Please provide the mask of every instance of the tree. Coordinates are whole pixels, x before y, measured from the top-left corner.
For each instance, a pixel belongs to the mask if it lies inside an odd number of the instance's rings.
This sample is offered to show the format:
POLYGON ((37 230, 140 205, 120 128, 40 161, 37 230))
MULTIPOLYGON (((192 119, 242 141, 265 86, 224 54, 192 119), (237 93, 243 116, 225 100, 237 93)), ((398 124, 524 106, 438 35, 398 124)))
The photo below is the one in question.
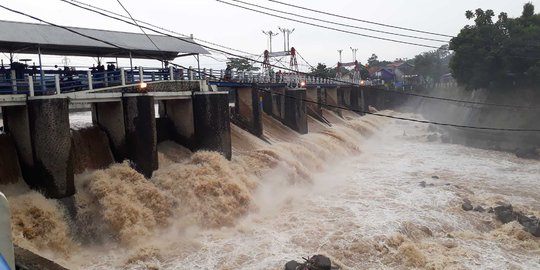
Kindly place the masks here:
POLYGON ((310 76, 311 75, 316 77, 325 78, 335 77, 335 72, 336 71, 332 72, 332 69, 328 68, 325 64, 319 63, 318 63, 316 67, 317 68, 311 68, 310 76))
POLYGON ((454 78, 461 84, 470 89, 480 88, 495 89, 513 89, 531 86, 538 81, 537 68, 540 64, 540 14, 534 14, 534 4, 526 3, 523 8, 522 16, 517 18, 508 18, 507 14, 503 12, 497 17, 497 22, 492 21, 495 14, 492 10, 477 9, 474 13, 468 10, 465 15, 470 20, 474 19, 475 24, 465 26, 457 36, 450 41, 450 48, 455 54, 450 61, 450 65, 454 78))
POLYGON ((380 62, 378 61, 378 57, 374 52, 371 57, 367 60, 369 66, 378 66, 380 62))
POLYGON ((257 71, 261 68, 257 67, 254 67, 247 59, 239 58, 228 58, 229 62, 226 63, 231 66, 232 69, 236 69, 238 71, 257 71))
POLYGON ((435 51, 425 52, 416 56, 413 61, 415 69, 415 73, 420 76, 423 81, 426 82, 435 83, 439 82, 442 75, 449 73, 449 62, 452 55, 448 49, 448 45, 444 45, 435 51))

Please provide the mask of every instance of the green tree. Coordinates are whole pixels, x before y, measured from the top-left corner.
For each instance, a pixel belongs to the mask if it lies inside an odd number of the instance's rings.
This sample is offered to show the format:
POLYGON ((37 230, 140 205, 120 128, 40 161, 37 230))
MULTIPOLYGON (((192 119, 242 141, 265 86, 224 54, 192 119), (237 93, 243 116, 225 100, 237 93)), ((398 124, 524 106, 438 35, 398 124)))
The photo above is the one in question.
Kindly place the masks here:
POLYGON ((229 62, 228 60, 227 65, 230 65, 232 69, 236 69, 238 71, 257 71, 261 68, 257 67, 254 67, 247 59, 239 58, 228 58, 229 62))
POLYGON ((423 53, 416 56, 413 60, 414 69, 416 74, 420 76, 424 83, 435 83, 439 82, 442 75, 449 73, 449 62, 452 55, 448 49, 448 45, 444 45, 437 50, 423 53))
POLYGON ((492 21, 496 14, 491 10, 477 9, 474 13, 468 10, 465 15, 470 20, 474 19, 475 24, 465 26, 457 36, 450 41, 450 48, 455 54, 450 61, 450 65, 454 78, 461 84, 470 89, 478 88, 499 89, 512 89, 531 86, 538 81, 537 68, 540 64, 540 14, 534 14, 534 4, 528 3, 524 5, 522 16, 517 18, 508 18, 507 14, 503 12, 497 17, 497 21, 492 21))
POLYGON ((316 67, 311 69, 310 75, 317 77, 323 78, 327 78, 334 77, 336 72, 332 73, 332 69, 327 67, 325 64, 319 63, 318 63, 316 67))

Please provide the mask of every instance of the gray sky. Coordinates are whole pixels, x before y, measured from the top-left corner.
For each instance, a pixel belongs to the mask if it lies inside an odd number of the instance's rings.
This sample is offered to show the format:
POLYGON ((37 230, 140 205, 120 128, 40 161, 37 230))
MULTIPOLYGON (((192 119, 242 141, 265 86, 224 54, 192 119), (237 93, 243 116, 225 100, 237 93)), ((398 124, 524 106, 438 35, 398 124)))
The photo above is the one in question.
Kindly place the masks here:
MULTIPOLYGON (((377 40, 314 27, 267 16, 240 9, 212 0, 153 0, 149 1, 133 0, 121 0, 124 5, 136 19, 144 21, 181 33, 194 35, 195 37, 261 55, 267 47, 267 40, 261 31, 266 30, 278 31, 278 26, 297 29, 291 36, 291 43, 305 59, 313 65, 319 62, 334 66, 338 60, 337 49, 343 49, 343 62, 353 59, 350 47, 358 48, 357 59, 364 63, 372 53, 376 53, 380 59, 412 58, 417 54, 431 49, 426 48, 377 40)), ((394 0, 378 1, 344 0, 325 1, 319 0, 281 0, 289 3, 365 20, 451 35, 456 35, 463 26, 469 23, 464 16, 465 11, 478 8, 493 9, 496 14, 504 10, 511 17, 520 16, 523 4, 528 0, 437 0, 394 0)), ((56 0, 4 0, 1 4, 58 24, 91 28, 137 32, 141 31, 136 27, 95 14, 56 0)), ((338 19, 283 6, 264 0, 246 0, 244 1, 328 20, 338 19)), ((78 0, 125 15, 125 12, 116 0, 78 0)), ((444 43, 403 38, 348 28, 349 31, 430 45, 439 46, 444 43)), ((339 22, 370 28, 412 35, 421 34, 345 20, 339 22)), ((31 19, 0 9, 0 17, 4 20, 35 22, 31 19)), ((202 57, 201 62, 205 67, 220 68, 225 65, 207 57, 202 57)), ((284 40, 281 35, 274 37, 274 51, 282 49, 284 40)), ((70 57, 72 65, 86 65, 90 60, 70 57)), ((197 65, 193 58, 175 60, 182 65, 197 65)), ((46 58, 47 64, 61 64, 61 56, 46 58)), ((536 13, 540 12, 540 0, 531 0, 536 7, 536 13)), ((224 55, 214 55, 219 59, 225 59, 224 55)), ((5 63, 7 56, 0 54, 5 63)), ((442 37, 426 36, 438 39, 442 37)))

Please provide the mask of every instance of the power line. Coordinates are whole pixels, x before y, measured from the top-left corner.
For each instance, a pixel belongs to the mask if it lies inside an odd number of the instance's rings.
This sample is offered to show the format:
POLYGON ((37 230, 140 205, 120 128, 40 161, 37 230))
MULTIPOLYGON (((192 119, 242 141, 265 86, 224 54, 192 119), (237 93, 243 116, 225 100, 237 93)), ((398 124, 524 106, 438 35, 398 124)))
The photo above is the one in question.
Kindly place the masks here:
MULTIPOLYGON (((82 2, 75 0, 59 0, 71 5, 76 6, 82 8, 81 5, 101 11, 105 13, 112 14, 124 18, 129 18, 129 17, 95 6, 82 2)), ((258 55, 248 52, 229 47, 201 39, 192 37, 194 41, 195 40, 213 45, 219 47, 249 55, 254 56, 258 55)), ((150 23, 139 20, 136 20, 136 22, 144 24, 161 30, 181 36, 187 38, 192 38, 191 36, 173 31, 159 26, 154 25, 150 23)))
POLYGON ((421 37, 403 34, 374 29, 368 28, 347 24, 336 22, 326 20, 308 16, 302 15, 296 13, 288 12, 267 7, 255 4, 249 3, 239 0, 229 0, 231 1, 238 2, 246 5, 253 6, 263 9, 266 9, 271 11, 303 18, 322 22, 346 27, 354 28, 362 30, 392 35, 422 40, 439 42, 448 43, 448 40, 444 40, 421 37))
MULTIPOLYGON (((454 102, 459 103, 477 105, 482 105, 498 107, 502 107, 524 109, 540 109, 540 107, 536 107, 513 105, 502 104, 486 103, 463 100, 454 99, 431 96, 409 93, 402 92, 391 90, 387 90, 389 91, 403 95, 406 95, 420 97, 428 99, 441 100, 454 102)), ((163 32, 144 26, 141 27, 163 35, 185 41, 186 42, 204 47, 208 49, 213 50, 242 59, 262 64, 264 64, 264 62, 257 59, 257 60, 229 52, 219 49, 214 48, 207 45, 202 45, 190 40, 186 40, 163 32)), ((134 25, 132 22, 108 15, 101 12, 72 3, 68 3, 70 4, 83 9, 117 20, 124 22, 128 24, 134 25)), ((289 68, 270 64, 270 66, 286 70, 287 71, 293 72, 307 76, 312 76, 309 74, 304 72, 300 72, 289 68)), ((333 78, 323 78, 329 80, 333 82, 350 84, 351 85, 356 86, 358 85, 349 82, 343 81, 333 78)))
POLYGON ((350 31, 332 27, 322 25, 303 21, 290 18, 254 9, 231 3, 220 0, 216 0, 216 1, 239 8, 266 15, 283 19, 312 26, 349 34, 375 39, 404 44, 423 47, 435 49, 438 49, 439 47, 411 42, 404 41, 387 38, 358 33, 350 31))
POLYGON ((317 13, 341 18, 365 23, 397 29, 409 31, 425 34, 440 36, 444 37, 453 38, 454 36, 426 31, 403 27, 392 25, 365 20, 349 17, 345 16, 317 10, 299 6, 274 0, 267 0, 271 2, 272 2, 291 7, 297 8, 302 10, 306 10, 317 13))
MULTIPOLYGON (((500 131, 519 132, 540 132, 540 129, 525 129, 503 128, 484 127, 461 125, 449 123, 445 123, 423 120, 410 118, 400 117, 388 115, 366 111, 358 110, 351 109, 339 106, 324 104, 318 102, 286 95, 287 94, 273 93, 286 97, 304 101, 310 103, 324 105, 328 107, 352 111, 354 112, 368 114, 388 118, 399 120, 406 121, 444 126, 473 129, 482 130, 500 131)), ((87 35, 71 29, 67 27, 55 24, 41 19, 23 12, 11 9, 1 4, 0 7, 7 10, 33 19, 56 27, 64 29, 71 32, 93 40, 99 41, 117 48, 126 50, 128 49, 119 46, 107 41, 87 35)), ((271 92, 270 90, 264 89, 259 87, 255 87, 262 91, 271 92)), ((173 64, 173 65, 181 67, 185 69, 187 68, 177 64, 173 64)), ((215 75, 210 74, 210 78, 211 77, 217 78, 215 75)), ((202 74, 208 75, 206 72, 202 74)), ((219 81, 223 81, 220 77, 219 81)), ((203 73, 199 71, 198 74, 203 73)))
POLYGON ((128 10, 125 7, 120 0, 116 0, 133 21, 140 29, 144 34, 156 48, 158 51, 162 51, 161 50, 156 44, 144 30, 137 22, 132 16, 128 10))

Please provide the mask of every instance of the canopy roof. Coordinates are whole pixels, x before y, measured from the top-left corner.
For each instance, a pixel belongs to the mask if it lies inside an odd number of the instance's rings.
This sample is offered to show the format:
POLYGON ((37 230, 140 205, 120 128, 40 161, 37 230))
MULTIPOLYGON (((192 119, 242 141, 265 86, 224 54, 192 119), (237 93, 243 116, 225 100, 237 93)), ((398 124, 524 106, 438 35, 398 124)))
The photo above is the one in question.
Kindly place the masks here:
POLYGON ((42 54, 102 57, 130 57, 130 51, 133 58, 171 60, 182 54, 208 54, 209 52, 200 45, 189 39, 182 39, 158 35, 148 35, 157 46, 157 47, 143 34, 73 27, 68 28, 91 37, 106 41, 122 48, 122 49, 69 31, 61 28, 49 25, 8 21, 0 20, 0 51, 5 52, 37 54, 39 46, 42 54))

